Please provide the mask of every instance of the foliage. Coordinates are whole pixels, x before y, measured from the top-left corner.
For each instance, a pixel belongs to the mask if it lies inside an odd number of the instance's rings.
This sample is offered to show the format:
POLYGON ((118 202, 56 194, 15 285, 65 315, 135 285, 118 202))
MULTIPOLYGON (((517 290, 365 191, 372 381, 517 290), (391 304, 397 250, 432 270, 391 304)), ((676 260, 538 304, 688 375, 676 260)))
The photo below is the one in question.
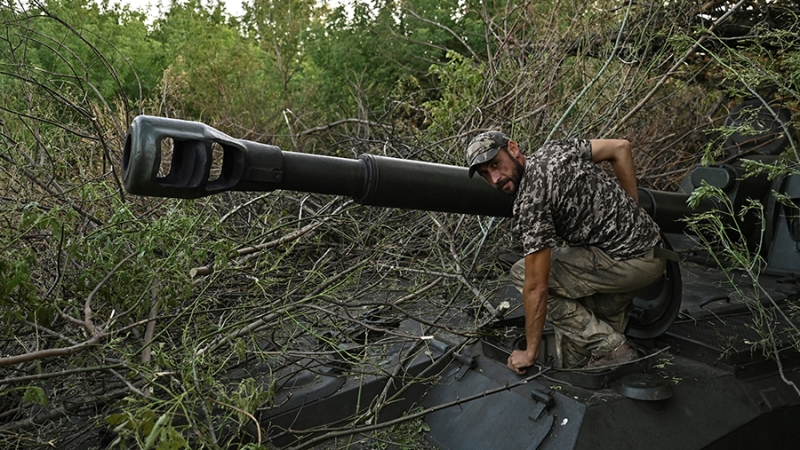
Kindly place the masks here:
MULTIPOLYGON (((731 285, 753 314, 760 340, 752 343, 755 349, 776 360, 780 367, 781 353, 790 349, 800 351, 800 330, 788 319, 785 309, 777 304, 760 282, 760 277, 766 266, 763 256, 767 251, 764 239, 767 234, 764 203, 751 198, 739 205, 733 205, 723 191, 706 184, 693 192, 689 204, 696 205, 706 199, 713 199, 723 207, 714 214, 704 213, 689 218, 687 223, 702 248, 706 249, 728 276, 731 285), (752 236, 742 229, 741 224, 754 221, 760 225, 752 236), (731 274, 735 271, 744 273, 750 282, 749 286, 736 281, 731 274), (789 329, 777 329, 776 323, 790 323, 789 329)), ((800 35, 800 23, 792 6, 783 2, 776 2, 771 9, 756 8, 743 14, 756 14, 761 18, 771 20, 780 27, 770 27, 767 22, 757 22, 752 27, 750 36, 735 40, 717 40, 703 46, 706 58, 717 70, 713 80, 722 83, 729 98, 754 98, 774 115, 779 107, 789 108, 796 113, 800 100, 800 85, 797 78, 798 68, 794 63, 798 50, 795 43, 800 35)), ((782 135, 788 137, 788 147, 783 154, 772 160, 760 161, 756 159, 743 161, 744 177, 765 176, 769 181, 800 174, 800 155, 797 138, 790 126, 785 126, 782 135)), ((719 158, 730 158, 729 149, 724 148, 724 142, 736 133, 744 136, 757 135, 762 126, 755 115, 749 117, 744 113, 742 124, 718 127, 718 137, 707 149, 703 160, 707 165, 719 158)), ((772 195, 790 211, 798 211, 799 206, 778 192, 772 191, 772 195)), ((800 396, 800 388, 794 387, 800 396)))
MULTIPOLYGON (((494 256, 512 246, 506 221, 448 214, 359 207, 344 199, 285 192, 231 193, 190 201, 129 196, 120 185, 120 155, 128 122, 140 113, 203 121, 231 135, 298 151, 347 156, 367 152, 460 165, 464 143, 480 130, 502 128, 534 148, 549 138, 620 136, 633 140, 642 183, 674 188, 680 175, 702 158, 705 147, 712 157, 728 132, 718 123, 735 99, 769 94, 797 110, 800 76, 797 25, 790 19, 791 5, 773 2, 784 13, 762 20, 746 8, 747 38, 730 38, 736 27, 710 27, 733 4, 720 1, 709 11, 693 2, 619 3, 611 2, 497 2, 355 0, 335 8, 306 0, 249 2, 244 18, 227 17, 219 3, 171 2, 154 18, 106 3, 51 0, 23 5, 7 0, 0 7, 0 219, 0 337, 0 439, 5 447, 108 445, 130 448, 260 448, 282 430, 260 429, 259 412, 276 402, 276 393, 299 372, 344 366, 353 376, 386 375, 376 362, 390 346, 409 345, 403 361, 420 354, 419 339, 397 324, 410 320, 427 335, 444 331, 464 341, 475 336, 477 326, 491 318, 486 298, 500 284, 505 270, 494 256)), ((369 435, 379 445, 416 446, 425 423, 413 422, 393 432, 369 435)), ((393 398, 386 395, 346 420, 342 427, 357 436, 393 398)), ((760 167, 780 175, 797 170, 797 144, 778 164, 760 167)), ((759 258, 733 240, 729 247, 744 256, 739 265, 757 274, 759 258)), ((295 444, 304 447, 321 428, 300 436, 295 444)))
MULTIPOLYGON (((800 330, 788 317, 787 313, 761 284, 759 279, 766 266, 765 260, 761 257, 763 242, 759 241, 754 249, 747 239, 747 235, 740 226, 747 216, 754 213, 761 222, 760 237, 765 233, 764 218, 764 206, 758 201, 752 199, 737 210, 723 191, 704 182, 702 186, 694 191, 689 201, 690 205, 696 207, 703 199, 713 199, 721 205, 721 209, 711 212, 700 213, 688 219, 688 228, 697 238, 702 247, 709 252, 726 275, 738 298, 740 298, 753 314, 754 329, 761 338, 752 343, 754 349, 780 362, 779 353, 788 348, 800 352, 800 330), (751 284, 748 286, 735 279, 733 274, 740 271, 744 272, 751 284), (788 324, 788 329, 780 329, 775 325, 779 323, 788 324)), ((795 210, 798 205, 790 204, 795 210)))

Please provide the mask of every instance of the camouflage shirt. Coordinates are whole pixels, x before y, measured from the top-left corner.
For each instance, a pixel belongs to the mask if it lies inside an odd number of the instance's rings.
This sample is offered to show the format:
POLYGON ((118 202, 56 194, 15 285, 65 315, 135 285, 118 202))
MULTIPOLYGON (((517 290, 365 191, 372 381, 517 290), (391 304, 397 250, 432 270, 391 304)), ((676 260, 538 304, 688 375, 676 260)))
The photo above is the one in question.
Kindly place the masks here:
POLYGON ((599 248, 615 259, 621 260, 642 256, 659 241, 659 228, 646 212, 621 188, 619 184, 592 161, 590 141, 586 140, 551 141, 528 157, 513 209, 514 219, 513 231, 520 237, 526 255, 545 248, 557 246, 565 242, 571 246, 591 245, 599 248))

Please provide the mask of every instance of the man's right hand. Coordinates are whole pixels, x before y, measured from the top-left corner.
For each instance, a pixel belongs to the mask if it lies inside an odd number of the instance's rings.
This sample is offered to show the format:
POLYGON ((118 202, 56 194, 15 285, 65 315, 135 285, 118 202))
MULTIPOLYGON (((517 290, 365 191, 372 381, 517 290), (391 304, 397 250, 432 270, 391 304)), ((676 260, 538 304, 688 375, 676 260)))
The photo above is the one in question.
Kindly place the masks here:
POLYGON ((533 365, 538 357, 546 315, 548 296, 548 278, 550 270, 551 254, 551 248, 547 247, 525 256, 525 278, 523 286, 523 303, 525 318, 526 350, 514 350, 508 360, 508 367, 519 375, 524 375, 527 368, 533 365))
POLYGON ((516 373, 520 375, 525 375, 527 371, 526 369, 534 364, 536 359, 535 357, 530 357, 527 351, 519 350, 514 350, 510 356, 509 355, 507 366, 516 373))

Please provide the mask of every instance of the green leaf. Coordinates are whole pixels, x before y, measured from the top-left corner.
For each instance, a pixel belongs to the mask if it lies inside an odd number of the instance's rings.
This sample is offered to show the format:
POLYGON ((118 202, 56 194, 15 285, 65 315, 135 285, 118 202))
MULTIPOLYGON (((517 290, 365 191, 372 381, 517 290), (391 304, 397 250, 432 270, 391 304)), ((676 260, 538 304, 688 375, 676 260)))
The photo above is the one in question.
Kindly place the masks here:
POLYGON ((20 273, 17 273, 17 274, 9 279, 6 285, 6 292, 10 292, 22 282, 24 278, 24 274, 20 273))
POLYGON ((37 386, 30 386, 25 389, 24 400, 29 403, 34 403, 38 404, 42 406, 46 406, 49 402, 49 400, 44 390, 37 386))
POLYGON ((44 326, 49 327, 52 323, 55 315, 55 311, 51 306, 45 305, 41 305, 36 308, 35 312, 35 316, 36 322, 44 326))
POLYGON ((187 442, 180 433, 168 424, 166 427, 162 429, 161 438, 157 446, 157 450, 176 450, 187 447, 187 442))
POLYGON ((155 443, 159 435, 159 432, 166 422, 170 419, 170 415, 164 412, 159 418, 148 435, 143 448, 147 449, 151 448, 155 443))
POLYGON ((105 418, 105 422, 108 424, 113 426, 121 424, 126 421, 127 421, 128 417, 126 414, 119 413, 115 413, 110 415, 105 418))

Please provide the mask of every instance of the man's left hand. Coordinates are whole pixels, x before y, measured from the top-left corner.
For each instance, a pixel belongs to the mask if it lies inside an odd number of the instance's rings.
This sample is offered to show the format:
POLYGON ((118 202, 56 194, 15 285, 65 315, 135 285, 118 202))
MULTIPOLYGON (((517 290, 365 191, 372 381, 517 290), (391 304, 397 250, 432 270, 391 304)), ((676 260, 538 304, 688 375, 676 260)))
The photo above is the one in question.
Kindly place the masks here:
POLYGON ((525 375, 527 371, 526 369, 534 364, 536 358, 530 357, 526 351, 520 350, 514 350, 510 356, 509 355, 507 366, 516 373, 520 375, 525 375))

